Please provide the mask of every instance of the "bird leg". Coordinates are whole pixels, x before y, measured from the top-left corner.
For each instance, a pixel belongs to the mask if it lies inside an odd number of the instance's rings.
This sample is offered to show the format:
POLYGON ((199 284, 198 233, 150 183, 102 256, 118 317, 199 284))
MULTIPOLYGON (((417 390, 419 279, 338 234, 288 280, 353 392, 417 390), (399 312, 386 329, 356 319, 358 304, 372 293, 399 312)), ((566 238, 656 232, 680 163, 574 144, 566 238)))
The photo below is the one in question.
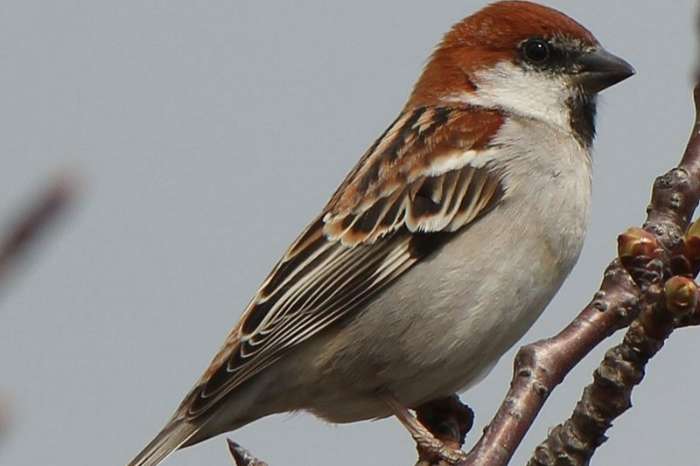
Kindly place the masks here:
POLYGON ((448 446, 441 440, 435 437, 410 411, 410 410, 402 405, 391 396, 383 396, 383 400, 397 418, 409 432, 415 441, 421 458, 427 457, 431 460, 441 460, 446 463, 452 465, 456 464, 465 459, 465 453, 458 449, 448 446))

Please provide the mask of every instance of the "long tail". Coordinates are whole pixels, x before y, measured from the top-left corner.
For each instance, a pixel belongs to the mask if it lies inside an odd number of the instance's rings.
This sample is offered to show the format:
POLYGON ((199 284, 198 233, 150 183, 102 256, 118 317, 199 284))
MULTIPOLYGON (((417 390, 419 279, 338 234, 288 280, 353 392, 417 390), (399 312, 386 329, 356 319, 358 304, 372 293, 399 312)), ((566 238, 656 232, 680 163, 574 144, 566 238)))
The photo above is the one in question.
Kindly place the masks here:
POLYGON ((190 439, 203 427, 202 423, 193 424, 183 419, 172 419, 163 429, 127 466, 156 466, 168 456, 180 447, 190 439))

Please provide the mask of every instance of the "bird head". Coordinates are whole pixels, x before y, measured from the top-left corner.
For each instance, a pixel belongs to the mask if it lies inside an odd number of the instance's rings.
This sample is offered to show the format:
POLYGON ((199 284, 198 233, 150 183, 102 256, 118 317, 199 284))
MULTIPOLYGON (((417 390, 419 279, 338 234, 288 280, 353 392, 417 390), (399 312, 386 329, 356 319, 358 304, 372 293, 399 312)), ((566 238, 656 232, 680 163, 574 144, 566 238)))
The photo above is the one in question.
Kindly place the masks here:
POLYGON ((629 63, 605 50, 591 32, 573 19, 554 9, 526 1, 502 1, 488 6, 458 23, 446 34, 429 60, 409 100, 407 107, 458 103, 496 109, 502 112, 540 120, 573 131, 581 131, 593 138, 596 97, 599 92, 633 75, 635 71, 629 63))

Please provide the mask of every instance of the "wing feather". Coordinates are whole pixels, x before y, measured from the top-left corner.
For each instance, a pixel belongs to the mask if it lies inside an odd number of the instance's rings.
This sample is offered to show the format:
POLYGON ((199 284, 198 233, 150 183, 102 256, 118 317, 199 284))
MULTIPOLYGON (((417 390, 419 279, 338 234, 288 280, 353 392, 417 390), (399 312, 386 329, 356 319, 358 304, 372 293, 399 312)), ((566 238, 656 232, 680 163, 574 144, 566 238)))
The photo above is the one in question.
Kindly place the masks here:
POLYGON ((181 407, 190 418, 199 416, 241 384, 277 361, 285 352, 360 309, 420 260, 433 252, 456 232, 498 204, 505 194, 504 178, 495 161, 488 158, 488 143, 503 123, 501 116, 490 110, 436 108, 415 108, 402 114, 373 145, 334 195, 322 213, 298 238, 265 281, 205 374, 181 407))

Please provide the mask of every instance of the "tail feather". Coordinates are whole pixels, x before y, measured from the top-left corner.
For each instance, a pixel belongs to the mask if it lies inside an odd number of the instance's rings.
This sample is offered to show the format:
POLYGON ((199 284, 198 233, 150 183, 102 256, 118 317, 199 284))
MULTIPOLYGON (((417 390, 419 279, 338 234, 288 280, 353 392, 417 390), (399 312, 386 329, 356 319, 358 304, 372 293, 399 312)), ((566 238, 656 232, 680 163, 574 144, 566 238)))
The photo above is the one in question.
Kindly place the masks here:
POLYGON ((197 433, 203 427, 202 423, 193 424, 183 419, 173 419, 127 466, 156 466, 168 456, 179 448, 197 433))

